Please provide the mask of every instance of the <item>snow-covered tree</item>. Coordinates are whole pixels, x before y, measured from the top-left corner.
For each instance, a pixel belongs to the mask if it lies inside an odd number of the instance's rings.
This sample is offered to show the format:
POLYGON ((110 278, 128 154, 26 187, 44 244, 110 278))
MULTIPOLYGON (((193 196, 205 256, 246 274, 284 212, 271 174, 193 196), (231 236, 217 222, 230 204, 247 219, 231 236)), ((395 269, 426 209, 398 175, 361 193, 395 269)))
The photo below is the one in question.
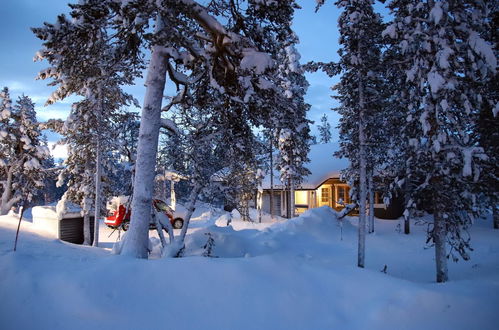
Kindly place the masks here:
MULTIPOLYGON (((273 49, 269 47, 276 38, 291 34, 287 25, 296 5, 294 1, 236 1, 221 0, 211 1, 205 6, 195 0, 167 0, 123 1, 106 0, 102 1, 86 1, 87 6, 79 6, 82 14, 73 21, 63 22, 77 25, 82 17, 105 22, 99 26, 107 28, 111 40, 117 45, 117 53, 120 57, 120 63, 127 63, 131 66, 142 63, 146 48, 150 53, 146 81, 146 90, 142 114, 136 166, 131 225, 122 249, 124 255, 147 258, 148 232, 158 139, 163 98, 167 77, 178 86, 196 82, 201 77, 206 77, 209 85, 236 102, 250 105, 249 117, 256 126, 263 124, 268 115, 267 109, 258 100, 262 94, 254 92, 260 90, 272 92, 276 87, 272 79, 267 77, 273 66, 272 58, 269 54, 273 49), (193 75, 194 70, 200 74, 193 75)), ((67 48, 75 53, 78 48, 78 40, 72 32, 73 44, 67 48)), ((60 55, 61 47, 53 52, 60 55)))
POLYGON ((5 87, 0 93, 0 182, 1 186, 0 215, 7 214, 10 209, 21 201, 30 202, 38 189, 43 188, 46 173, 42 168, 42 163, 51 156, 42 136, 41 130, 37 121, 33 102, 26 96, 21 96, 13 108, 8 89, 5 87))
MULTIPOLYGON (((479 183, 479 191, 484 198, 478 199, 484 202, 486 206, 492 208, 493 220, 493 227, 499 230, 499 192, 497 188, 499 185, 499 168, 497 165, 499 161, 499 103, 489 102, 483 102, 478 121, 479 144, 483 147, 488 158, 485 163, 479 183)), ((499 42, 499 35, 494 27, 497 27, 499 20, 499 3, 495 2, 489 2, 486 21, 491 28, 482 30, 480 34, 482 38, 492 43, 494 53, 497 58, 499 42)), ((485 99, 499 101, 499 75, 496 69, 494 78, 489 82, 485 84, 482 83, 475 86, 481 89, 485 99)))
MULTIPOLYGON (((340 60, 338 64, 332 67, 331 73, 341 74, 340 83, 334 87, 338 94, 337 98, 340 102, 340 106, 336 110, 341 115, 340 124, 340 150, 336 156, 347 157, 350 161, 349 168, 344 172, 346 179, 355 186, 353 199, 358 201, 359 209, 359 226, 358 267, 365 267, 366 203, 368 192, 368 181, 371 182, 374 171, 376 153, 381 150, 376 147, 377 130, 382 129, 376 121, 380 119, 381 101, 378 91, 380 90, 380 53, 382 24, 380 16, 373 11, 373 0, 356 0, 344 1, 336 1, 337 6, 343 10, 338 21, 340 33, 340 60)), ((373 188, 371 184, 371 192, 373 188)))
POLYGON ((412 155, 406 162, 406 178, 423 178, 414 182, 415 187, 406 191, 411 197, 408 207, 425 209, 432 212, 434 221, 430 224, 428 240, 434 242, 437 277, 437 282, 448 281, 447 261, 448 257, 469 259, 470 241, 466 231, 480 207, 477 202, 476 187, 481 174, 482 161, 486 159, 484 149, 479 145, 477 123, 480 111, 486 103, 496 107, 497 100, 483 92, 481 87, 491 82, 496 72, 497 57, 489 42, 483 39, 483 31, 490 29, 487 20, 488 4, 484 2, 468 1, 432 1, 399 0, 389 3, 395 20, 385 29, 384 34, 396 40, 405 60, 401 63, 406 75, 404 88, 408 102, 405 127, 401 132, 412 150, 412 155))
MULTIPOLYGON (((108 11, 106 3, 94 0, 86 0, 70 6, 72 19, 67 19, 64 15, 60 15, 56 24, 47 24, 41 28, 34 28, 33 32, 44 41, 43 49, 38 52, 35 59, 39 60, 46 59, 52 66, 40 72, 38 79, 54 79, 50 84, 58 86, 47 102, 49 104, 65 98, 73 93, 84 97, 83 101, 77 103, 72 110, 72 118, 67 121, 66 142, 85 132, 89 134, 86 138, 85 152, 89 152, 85 159, 80 156, 70 157, 71 161, 79 161, 73 165, 78 166, 79 170, 70 170, 71 174, 77 173, 84 176, 94 175, 93 184, 87 178, 79 180, 80 183, 85 182, 85 186, 78 184, 77 191, 84 191, 86 197, 79 199, 86 219, 90 209, 89 190, 94 190, 94 236, 93 245, 97 247, 99 230, 98 225, 102 207, 106 203, 102 197, 102 186, 104 155, 109 152, 112 145, 104 141, 115 141, 108 136, 113 132, 110 123, 114 114, 123 106, 133 101, 132 97, 121 90, 120 86, 131 82, 140 65, 124 60, 128 51, 126 42, 118 42, 114 35, 109 34, 109 25, 106 15, 108 11), (96 159, 88 159, 88 155, 92 155, 96 159)), ((75 148, 72 153, 83 147, 72 144, 75 148)), ((74 197, 79 194, 70 194, 74 197)))
POLYGON ((114 196, 131 196, 133 188, 133 176, 135 164, 140 122, 139 114, 135 112, 122 111, 114 114, 110 125, 116 134, 116 142, 114 146, 115 149, 111 151, 112 155, 107 161, 111 163, 109 167, 111 171, 108 175, 110 182, 110 190, 114 196))
POLYGON ((331 126, 329 123, 328 118, 326 114, 324 114, 321 118, 321 124, 317 127, 319 131, 319 138, 321 143, 328 143, 330 142, 332 138, 331 131, 331 126))
POLYGON ((295 212, 294 208, 295 186, 299 184, 304 176, 310 174, 310 171, 305 167, 305 163, 309 161, 308 156, 308 152, 310 148, 310 121, 306 118, 306 114, 310 107, 304 100, 304 96, 308 87, 308 83, 304 75, 304 71, 299 62, 300 56, 295 46, 298 42, 297 36, 293 34, 281 42, 282 48, 278 55, 279 63, 279 77, 285 98, 279 105, 281 108, 274 118, 274 122, 272 126, 276 128, 276 146, 279 151, 276 163, 276 167, 280 172, 281 180, 289 190, 290 198, 288 205, 288 216, 293 217, 295 212))

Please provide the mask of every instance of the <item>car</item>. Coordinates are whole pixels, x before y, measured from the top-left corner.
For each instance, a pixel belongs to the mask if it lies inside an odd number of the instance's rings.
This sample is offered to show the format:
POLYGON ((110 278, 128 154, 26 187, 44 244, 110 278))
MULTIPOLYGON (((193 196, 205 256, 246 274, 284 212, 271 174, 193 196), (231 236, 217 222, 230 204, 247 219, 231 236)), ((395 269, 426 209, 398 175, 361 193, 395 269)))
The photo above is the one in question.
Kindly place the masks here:
MULTIPOLYGON (((113 229, 122 229, 126 232, 129 227, 132 209, 127 209, 126 204, 118 203, 111 204, 108 216, 105 218, 104 223, 109 227, 113 229)), ((176 210, 174 211, 169 207, 167 203, 159 199, 154 199, 152 203, 156 212, 165 214, 169 219, 173 229, 181 229, 183 226, 186 213, 186 208, 179 204, 176 205, 176 210)), ((150 230, 156 229, 155 223, 150 223, 150 230)))

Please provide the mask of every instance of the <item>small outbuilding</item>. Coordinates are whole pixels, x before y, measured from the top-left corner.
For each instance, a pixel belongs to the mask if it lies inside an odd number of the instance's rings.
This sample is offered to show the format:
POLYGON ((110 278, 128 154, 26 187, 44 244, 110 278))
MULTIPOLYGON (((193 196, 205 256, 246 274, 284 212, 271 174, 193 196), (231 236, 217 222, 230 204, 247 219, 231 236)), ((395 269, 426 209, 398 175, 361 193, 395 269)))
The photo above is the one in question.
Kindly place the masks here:
MULTIPOLYGON (((81 208, 73 204, 67 206, 64 212, 58 212, 56 205, 38 206, 33 207, 32 212, 33 224, 43 228, 54 235, 54 237, 67 242, 78 244, 83 244, 84 240, 83 224, 84 220, 81 214, 81 208)), ((91 244, 93 240, 94 222, 94 217, 90 216, 90 222, 91 244)))

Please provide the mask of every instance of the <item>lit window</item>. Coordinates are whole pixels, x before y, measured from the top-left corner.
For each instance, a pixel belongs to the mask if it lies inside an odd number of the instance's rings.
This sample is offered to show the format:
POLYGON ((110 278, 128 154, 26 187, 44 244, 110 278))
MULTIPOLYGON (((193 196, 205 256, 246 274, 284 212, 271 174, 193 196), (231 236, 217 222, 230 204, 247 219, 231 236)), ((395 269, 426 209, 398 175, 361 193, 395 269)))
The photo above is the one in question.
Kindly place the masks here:
POLYGON ((339 202, 341 201, 346 204, 350 203, 349 191, 350 189, 348 186, 344 185, 340 186, 338 186, 336 187, 337 197, 337 202, 339 202))
POLYGON ((295 205, 308 205, 308 192, 306 191, 295 191, 295 205))
POLYGON ((321 191, 321 201, 322 203, 326 203, 329 202, 330 198, 330 192, 329 188, 322 188, 321 191))

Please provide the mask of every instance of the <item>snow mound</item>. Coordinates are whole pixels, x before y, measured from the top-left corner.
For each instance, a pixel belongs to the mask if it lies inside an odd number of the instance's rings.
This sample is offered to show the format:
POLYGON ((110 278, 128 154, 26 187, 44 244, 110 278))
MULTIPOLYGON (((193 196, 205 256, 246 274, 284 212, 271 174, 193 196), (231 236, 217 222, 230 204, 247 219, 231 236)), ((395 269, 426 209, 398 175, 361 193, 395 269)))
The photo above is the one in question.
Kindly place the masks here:
POLYGON ((328 207, 322 207, 307 211, 299 217, 282 222, 278 222, 262 230, 258 230, 258 224, 246 223, 248 228, 236 231, 232 225, 227 226, 227 215, 223 215, 216 221, 216 225, 203 228, 186 237, 186 248, 184 256, 207 256, 229 258, 237 258, 257 256, 280 253, 288 254, 293 253, 301 254, 312 246, 321 245, 333 246, 344 236, 356 235, 356 227, 347 220, 343 223, 337 219, 337 212, 328 207), (255 228, 249 228, 252 224, 255 228))

